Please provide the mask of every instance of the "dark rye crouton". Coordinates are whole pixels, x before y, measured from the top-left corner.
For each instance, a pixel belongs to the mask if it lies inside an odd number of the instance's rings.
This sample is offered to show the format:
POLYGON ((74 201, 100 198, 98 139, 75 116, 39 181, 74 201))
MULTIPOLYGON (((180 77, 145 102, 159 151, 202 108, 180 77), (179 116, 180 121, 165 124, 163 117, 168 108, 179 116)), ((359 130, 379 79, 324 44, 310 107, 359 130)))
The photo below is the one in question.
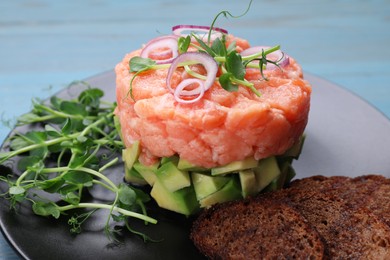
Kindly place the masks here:
POLYGON ((284 191, 286 198, 293 207, 300 212, 317 231, 323 239, 325 246, 325 255, 327 259, 390 259, 390 228, 376 215, 364 207, 352 205, 335 194, 321 192, 317 192, 310 190, 290 188, 284 191))
MULTIPOLYGON (((305 241, 295 234, 312 233, 314 229, 320 237, 324 250, 323 259, 390 259, 390 230, 389 226, 390 204, 390 180, 380 175, 367 175, 354 178, 339 176, 328 177, 316 176, 293 181, 289 187, 280 191, 264 194, 252 199, 223 204, 202 213, 201 217, 196 221, 191 236, 198 248, 206 255, 214 259, 261 259, 276 258, 291 259, 295 257, 304 258, 301 251, 293 251, 301 247, 305 241), (297 224, 297 222, 306 224, 299 229, 287 226, 297 224), (282 236, 278 229, 290 231, 282 236)), ((307 242, 314 246, 309 249, 319 248, 313 235, 307 242)), ((314 250, 312 256, 317 257, 314 253, 319 251, 314 250)))
POLYGON ((318 192, 329 194, 333 194, 341 198, 352 207, 365 207, 367 208, 376 215, 384 220, 389 227, 390 225, 390 179, 380 175, 366 175, 352 178, 341 176, 323 177, 325 176, 314 176, 293 181, 290 185, 291 188, 297 189, 312 190, 318 192))
POLYGON ((191 234, 191 238, 200 251, 211 259, 318 259, 322 259, 324 249, 323 244, 318 234, 296 210, 286 204, 266 196, 253 199, 249 199, 217 205, 208 210, 204 211, 194 223, 191 234))

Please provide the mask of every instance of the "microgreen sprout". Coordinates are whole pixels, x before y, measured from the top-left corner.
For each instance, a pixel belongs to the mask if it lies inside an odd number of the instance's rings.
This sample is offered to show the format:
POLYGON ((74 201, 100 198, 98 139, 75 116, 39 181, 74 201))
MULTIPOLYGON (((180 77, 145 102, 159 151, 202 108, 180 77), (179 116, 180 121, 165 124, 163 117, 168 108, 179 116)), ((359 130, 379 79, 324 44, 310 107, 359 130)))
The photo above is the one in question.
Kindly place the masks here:
MULTIPOLYGON (((80 233, 84 222, 99 209, 104 209, 109 211, 106 222, 105 228, 110 236, 115 232, 109 226, 110 220, 121 218, 125 227, 135 234, 141 234, 130 229, 127 222, 129 217, 139 219, 147 223, 156 223, 156 220, 148 216, 144 204, 151 199, 146 193, 122 183, 118 185, 104 174, 120 161, 117 155, 123 148, 123 144, 120 140, 114 118, 114 110, 117 104, 102 101, 103 94, 102 90, 88 86, 86 90, 82 91, 75 100, 64 100, 56 96, 52 97, 48 102, 34 100, 32 111, 20 117, 17 122, 17 126, 29 125, 25 131, 15 129, 7 141, 7 150, 0 151, 0 165, 11 159, 16 159, 17 165, 15 171, 21 173, 8 176, 0 174, 0 182, 6 183, 9 188, 1 195, 9 199, 11 209, 17 209, 18 204, 24 202, 31 202, 34 214, 42 216, 50 216, 58 219, 69 211, 79 209, 88 211, 71 216, 68 222, 72 233, 80 233), (107 202, 90 201, 85 198, 85 193, 95 186, 100 186, 113 194, 113 201, 107 202), (51 199, 54 194, 56 199, 51 199)), ((142 233, 143 239, 149 238, 142 233)))
MULTIPOLYGON (((280 68, 278 61, 268 59, 267 55, 279 50, 280 46, 278 45, 247 56, 242 56, 236 49, 236 43, 234 40, 227 46, 226 34, 222 32, 222 35, 215 38, 211 41, 214 26, 220 16, 235 18, 239 18, 247 14, 249 11, 253 0, 250 0, 246 10, 241 15, 234 15, 227 11, 221 11, 216 15, 211 24, 207 37, 207 42, 202 39, 203 35, 200 35, 193 32, 185 36, 179 37, 177 41, 178 55, 188 52, 189 48, 195 49, 199 52, 206 53, 212 57, 218 63, 221 73, 218 78, 215 74, 215 80, 220 83, 221 87, 228 91, 237 91, 239 86, 244 86, 248 88, 257 96, 261 96, 261 93, 255 88, 253 83, 245 79, 246 71, 247 68, 259 68, 262 80, 268 80, 264 74, 264 70, 268 64, 272 64, 280 68)), ((134 101, 132 91, 133 82, 138 75, 149 70, 165 69, 169 68, 170 64, 157 64, 157 62, 149 58, 142 58, 137 56, 130 59, 129 63, 130 73, 134 73, 130 82, 129 94, 134 101)), ((207 77, 191 70, 190 63, 178 65, 183 67, 188 74, 195 78, 205 80, 207 77)))
POLYGON ((211 34, 214 27, 214 25, 219 17, 219 16, 223 15, 226 19, 228 17, 235 18, 239 18, 245 16, 249 11, 253 0, 250 0, 249 4, 248 4, 247 8, 242 14, 238 15, 234 15, 232 14, 228 11, 222 11, 217 14, 213 20, 211 24, 210 29, 208 35, 208 41, 207 39, 208 44, 210 44, 211 38, 211 34))

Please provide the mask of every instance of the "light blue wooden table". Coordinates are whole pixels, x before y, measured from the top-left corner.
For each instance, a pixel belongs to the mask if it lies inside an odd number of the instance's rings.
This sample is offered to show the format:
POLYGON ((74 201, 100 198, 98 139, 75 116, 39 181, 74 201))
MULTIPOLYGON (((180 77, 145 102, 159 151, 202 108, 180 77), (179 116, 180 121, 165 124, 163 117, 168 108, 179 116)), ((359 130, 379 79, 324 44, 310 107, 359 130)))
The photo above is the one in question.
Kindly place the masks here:
MULTIPOLYGON (((12 124, 17 116, 30 111, 32 97, 46 98, 65 87, 72 81, 86 78, 105 71, 112 70, 124 54, 134 49, 160 33, 169 33, 172 26, 178 24, 198 24, 209 25, 215 14, 222 10, 228 10, 235 14, 241 13, 245 8, 245 1, 230 0, 166 1, 159 0, 137 1, 128 0, 116 1, 101 0, 75 1, 26 0, 10 1, 2 0, 0 4, 0 115, 3 122, 0 126, 0 141, 4 140, 11 129, 6 124, 12 124)), ((216 25, 229 29, 232 34, 246 38, 255 44, 271 45, 280 44, 285 51, 299 61, 306 72, 319 76, 348 89, 366 100, 390 118, 390 0, 332 0, 317 0, 275 1, 255 0, 251 10, 245 17, 238 19, 220 19, 216 25)), ((20 259, 4 239, 0 234, 0 259, 20 259)))

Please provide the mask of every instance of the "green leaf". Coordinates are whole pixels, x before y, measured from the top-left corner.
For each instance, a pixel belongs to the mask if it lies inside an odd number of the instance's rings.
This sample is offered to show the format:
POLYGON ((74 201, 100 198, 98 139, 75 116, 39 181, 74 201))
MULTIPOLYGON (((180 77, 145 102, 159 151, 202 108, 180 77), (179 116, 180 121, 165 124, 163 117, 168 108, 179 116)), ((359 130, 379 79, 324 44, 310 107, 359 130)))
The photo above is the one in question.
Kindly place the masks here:
POLYGON ((119 186, 118 197, 119 195, 119 201, 122 203, 126 205, 132 205, 135 203, 136 199, 136 192, 124 183, 121 183, 119 186))
POLYGON ((58 191, 62 186, 65 182, 65 181, 61 176, 57 176, 57 177, 39 183, 39 187, 47 192, 52 193, 58 192, 58 191))
POLYGON ((63 198, 63 200, 73 205, 78 205, 80 202, 80 198, 77 194, 73 192, 70 192, 66 194, 63 198))
POLYGON ((156 64, 156 61, 153 60, 148 58, 142 58, 138 56, 134 56, 136 57, 131 58, 129 62, 130 70, 132 72, 137 72, 144 71, 149 69, 156 64))
POLYGON ((67 118, 64 124, 61 129, 61 132, 66 135, 67 135, 71 134, 72 128, 72 124, 70 119, 68 118, 67 118))
POLYGON ((178 49, 180 54, 183 53, 187 52, 188 49, 190 45, 191 41, 191 37, 189 35, 185 37, 180 37, 178 40, 178 49))
POLYGON ((206 53, 207 52, 210 56, 215 57, 215 54, 213 50, 204 42, 200 39, 194 34, 193 35, 193 36, 198 43, 203 49, 206 53))
POLYGON ((45 132, 37 131, 31 131, 27 133, 26 132, 25 137, 32 143, 41 143, 47 140, 47 134, 45 132))
POLYGON ((232 41, 229 45, 227 49, 227 53, 232 53, 230 52, 236 51, 236 46, 237 48, 236 43, 236 41, 232 41))
POLYGON ((12 152, 1 152, 0 155, 0 163, 2 163, 7 160, 12 156, 12 152))
POLYGON ((86 105, 86 106, 90 106, 96 108, 98 108, 100 104, 100 98, 103 97, 104 93, 102 90, 96 88, 92 88, 84 91, 79 95, 78 99, 80 103, 86 105))
POLYGON ((120 214, 120 215, 111 214, 112 219, 116 222, 120 222, 125 221, 127 217, 123 215, 120 214))
POLYGON ((84 166, 89 162, 87 161, 91 156, 88 152, 88 146, 86 145, 81 144, 77 146, 73 146, 71 149, 73 154, 79 154, 78 156, 74 157, 70 163, 69 162, 69 167, 72 169, 74 169, 78 167, 84 166))
POLYGON ((22 136, 14 136, 11 141, 10 144, 10 148, 15 151, 23 148, 31 144, 31 142, 29 140, 22 136))
POLYGON ((84 184, 92 181, 93 180, 92 176, 86 173, 78 171, 70 171, 64 175, 63 178, 66 181, 73 184, 84 184))
POLYGON ((63 101, 60 106, 60 111, 61 111, 70 115, 74 115, 87 116, 87 114, 88 114, 84 105, 79 103, 77 103, 70 101, 63 101))
POLYGON ((34 156, 28 156, 26 157, 22 157, 18 162, 17 168, 18 170, 23 172, 24 171, 27 169, 33 169, 38 167, 39 168, 43 166, 43 164, 40 157, 34 156))
POLYGON ((243 80, 246 72, 245 67, 242 62, 242 58, 236 51, 229 53, 227 56, 225 65, 228 72, 229 72, 236 78, 240 80, 243 80))
POLYGON ((79 184, 68 184, 70 185, 65 185, 61 187, 58 191, 58 193, 64 196, 70 192, 72 192, 78 190, 79 190, 80 186, 79 184))
POLYGON ((61 135, 61 134, 57 129, 52 126, 48 124, 46 125, 45 126, 45 130, 47 134, 48 135, 52 137, 60 137, 61 135))
POLYGON ((133 188, 134 192, 135 191, 137 198, 137 200, 139 200, 144 203, 145 203, 151 200, 150 196, 146 193, 143 191, 139 189, 133 188))
POLYGON ((17 125, 20 125, 27 124, 39 121, 39 119, 40 117, 36 114, 32 112, 25 114, 17 118, 17 125))
POLYGON ((56 96, 52 96, 50 99, 50 102, 54 109, 59 110, 60 108, 60 107, 62 100, 56 96))
POLYGON ((211 48, 215 56, 220 56, 225 57, 227 54, 226 46, 224 42, 219 39, 221 38, 216 38, 212 44, 211 48))
POLYGON ((59 210, 57 205, 53 202, 43 202, 37 201, 39 202, 35 202, 32 207, 33 208, 33 212, 37 215, 44 216, 50 216, 50 215, 57 219, 59 218, 60 214, 60 210, 59 210))
POLYGON ((231 92, 236 91, 238 90, 238 86, 232 83, 230 77, 233 75, 230 73, 224 73, 226 74, 222 74, 219 78, 219 82, 222 87, 226 90, 231 92))
POLYGON ((11 188, 10 186, 9 193, 9 194, 14 195, 19 195, 24 194, 26 190, 22 187, 18 186, 12 186, 11 188))
POLYGON ((87 141, 89 139, 87 137, 83 136, 79 136, 75 139, 79 142, 82 143, 87 141))

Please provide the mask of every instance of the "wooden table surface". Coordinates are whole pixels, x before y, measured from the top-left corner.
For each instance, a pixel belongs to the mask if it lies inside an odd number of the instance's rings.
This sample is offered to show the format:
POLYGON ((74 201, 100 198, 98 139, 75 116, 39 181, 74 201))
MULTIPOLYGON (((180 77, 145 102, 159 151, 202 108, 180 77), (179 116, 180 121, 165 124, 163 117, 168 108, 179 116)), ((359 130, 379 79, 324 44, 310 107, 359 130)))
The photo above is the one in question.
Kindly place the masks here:
MULTIPOLYGON (((169 33, 174 24, 196 24, 209 25, 216 14, 222 10, 228 10, 235 14, 241 14, 246 7, 246 1, 229 0, 167 1, 158 0, 140 1, 110 1, 98 0, 76 1, 25 0, 9 1, 1 0, 0 5, 0 113, 2 124, 0 124, 0 141, 4 140, 9 132, 16 117, 30 110, 32 97, 46 98, 67 86, 71 81, 83 79, 105 71, 112 70, 124 54, 139 47, 148 40, 161 34, 169 33)), ((228 29, 233 34, 248 39, 253 45, 270 45, 281 44, 283 50, 300 62, 305 72, 313 74, 344 87, 367 101, 390 118, 390 1, 386 0, 330 0, 320 0, 316 1, 304 0, 289 1, 285 0, 273 1, 255 0, 249 13, 240 19, 219 19, 217 25, 228 29)), ((0 259, 19 259, 19 257, 0 234, 0 259)))

